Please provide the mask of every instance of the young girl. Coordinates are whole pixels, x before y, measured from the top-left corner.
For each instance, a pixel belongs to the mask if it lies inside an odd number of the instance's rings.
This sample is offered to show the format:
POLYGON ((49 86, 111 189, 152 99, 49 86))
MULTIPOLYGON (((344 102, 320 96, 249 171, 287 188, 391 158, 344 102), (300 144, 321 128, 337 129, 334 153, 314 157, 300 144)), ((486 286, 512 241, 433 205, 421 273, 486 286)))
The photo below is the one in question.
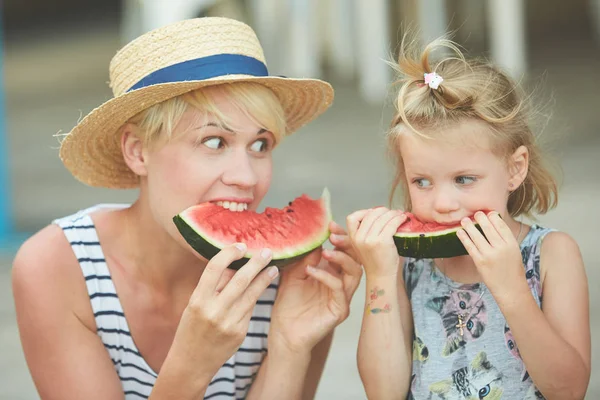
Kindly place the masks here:
POLYGON ((348 255, 344 229, 331 223, 333 251, 315 251, 279 276, 277 267, 265 268, 273 253, 265 248, 234 274, 227 266, 246 252, 244 242, 228 246, 209 261, 199 258, 173 225, 172 217, 191 205, 211 201, 234 211, 255 210, 271 185, 272 151, 282 139, 326 110, 334 96, 330 85, 318 80, 269 77, 261 48, 252 29, 243 23, 223 18, 202 18, 178 22, 145 34, 123 48, 111 62, 111 84, 116 96, 90 113, 63 140, 60 155, 67 168, 83 183, 110 188, 139 188, 139 196, 132 205, 99 205, 59 219, 30 238, 20 249, 14 262, 13 283, 18 323, 25 357, 41 399, 297 399, 314 397, 335 327, 347 317, 350 299, 361 278, 361 267, 348 255))
POLYGON ((440 259, 399 258, 392 236, 407 217, 402 211, 379 208, 357 211, 346 218, 350 239, 366 271, 366 304, 358 351, 358 368, 369 399, 442 399, 583 399, 590 375, 590 336, 587 281, 579 247, 569 235, 536 224, 526 225, 519 217, 545 213, 556 204, 556 184, 544 164, 527 121, 529 116, 515 85, 503 72, 483 61, 465 59, 456 45, 446 40, 437 40, 421 50, 403 41, 397 67, 402 75, 397 100, 397 113, 389 132, 389 148, 397 158, 395 187, 401 186, 405 194, 405 209, 422 221, 461 226, 458 235, 469 255, 440 259), (429 58, 436 47, 454 52, 434 64, 429 58), (481 225, 485 238, 473 224, 481 225))

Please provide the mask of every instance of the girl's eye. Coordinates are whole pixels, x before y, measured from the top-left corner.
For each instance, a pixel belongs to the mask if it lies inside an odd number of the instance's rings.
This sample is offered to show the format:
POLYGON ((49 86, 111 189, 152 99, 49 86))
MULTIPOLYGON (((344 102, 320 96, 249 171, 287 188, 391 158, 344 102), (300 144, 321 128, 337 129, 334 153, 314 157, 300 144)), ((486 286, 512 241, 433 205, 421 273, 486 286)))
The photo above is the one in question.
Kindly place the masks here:
POLYGON ((417 179, 413 181, 420 187, 427 187, 431 185, 430 181, 426 179, 417 179))
POLYGON ((456 183, 463 185, 474 183, 476 180, 476 178, 472 176, 460 176, 455 179, 456 183))
POLYGON ((251 145, 251 150, 255 152, 263 152, 268 150, 268 141, 265 139, 261 139, 256 141, 251 145))
POLYGON ((214 137, 207 139, 203 141, 203 144, 207 147, 211 149, 219 149, 223 147, 224 146, 222 138, 214 137))

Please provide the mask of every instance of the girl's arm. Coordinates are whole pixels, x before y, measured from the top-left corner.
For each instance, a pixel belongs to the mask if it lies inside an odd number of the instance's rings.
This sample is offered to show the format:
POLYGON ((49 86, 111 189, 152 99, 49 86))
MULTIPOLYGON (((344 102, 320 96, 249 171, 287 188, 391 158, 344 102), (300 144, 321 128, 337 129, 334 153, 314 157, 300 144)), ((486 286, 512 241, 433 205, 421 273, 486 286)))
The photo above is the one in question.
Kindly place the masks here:
POLYGON ((536 304, 526 283, 521 284, 521 295, 511 300, 507 299, 499 305, 506 318, 528 372, 536 386, 547 399, 584 399, 590 376, 590 337, 588 291, 586 273, 577 243, 569 235, 559 232, 551 232, 544 239, 541 251, 541 269, 543 277, 543 306, 542 311, 536 304))
POLYGON ((403 398, 409 389, 412 360, 412 322, 411 309, 400 271, 397 278, 385 277, 371 277, 367 274, 366 285, 366 294, 364 314, 358 349, 358 369, 368 398, 379 399, 394 399, 403 398))
POLYGON ((499 306, 506 319, 528 372, 537 387, 547 399, 583 399, 587 389, 590 373, 590 336, 587 280, 580 251, 574 240, 565 233, 551 232, 543 240, 540 257, 540 268, 543 285, 543 299, 542 310, 537 306, 527 284, 519 247, 513 234, 504 221, 494 211, 487 216, 479 211, 474 217, 485 233, 485 239, 469 219, 463 221, 464 232, 459 230, 458 234, 499 306))
POLYGON ((409 389, 412 358, 412 320, 411 311, 402 276, 403 261, 398 255, 393 239, 393 235, 406 218, 402 212, 380 208, 358 211, 348 216, 347 221, 350 239, 363 265, 366 276, 366 298, 357 356, 359 372, 368 397, 376 399, 395 399, 405 397, 409 389))

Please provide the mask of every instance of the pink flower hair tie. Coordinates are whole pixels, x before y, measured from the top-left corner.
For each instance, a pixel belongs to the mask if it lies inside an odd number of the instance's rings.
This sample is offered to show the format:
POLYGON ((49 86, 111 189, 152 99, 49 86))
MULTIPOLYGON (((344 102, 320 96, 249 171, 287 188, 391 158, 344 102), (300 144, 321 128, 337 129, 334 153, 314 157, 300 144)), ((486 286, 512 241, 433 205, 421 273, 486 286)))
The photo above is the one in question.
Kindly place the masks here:
POLYGON ((424 73, 424 78, 425 84, 426 84, 432 89, 438 89, 439 85, 443 82, 443 78, 435 72, 430 72, 432 73, 424 73))

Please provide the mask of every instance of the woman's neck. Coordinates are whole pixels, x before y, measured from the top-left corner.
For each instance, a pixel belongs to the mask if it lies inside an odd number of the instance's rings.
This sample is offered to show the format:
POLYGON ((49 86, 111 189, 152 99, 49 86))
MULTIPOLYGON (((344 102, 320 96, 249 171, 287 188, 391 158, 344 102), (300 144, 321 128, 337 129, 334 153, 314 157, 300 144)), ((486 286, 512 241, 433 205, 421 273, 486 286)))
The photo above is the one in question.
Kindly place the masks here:
POLYGON ((110 248, 116 250, 106 257, 125 273, 137 281, 151 286, 158 291, 167 294, 178 291, 183 287, 195 287, 206 265, 206 261, 202 260, 190 251, 179 244, 156 221, 150 213, 148 208, 138 201, 129 208, 117 211, 106 217, 105 225, 109 234, 106 240, 115 240, 110 248))

